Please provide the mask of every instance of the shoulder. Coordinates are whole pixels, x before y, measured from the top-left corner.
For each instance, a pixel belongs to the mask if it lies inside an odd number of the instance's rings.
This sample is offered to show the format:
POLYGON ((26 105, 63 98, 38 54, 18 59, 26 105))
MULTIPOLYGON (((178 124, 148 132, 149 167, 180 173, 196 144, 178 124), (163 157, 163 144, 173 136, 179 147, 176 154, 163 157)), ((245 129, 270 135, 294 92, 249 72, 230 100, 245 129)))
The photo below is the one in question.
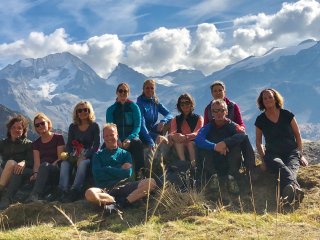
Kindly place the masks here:
POLYGON ((294 115, 291 111, 284 109, 280 109, 280 114, 282 114, 287 117, 292 118, 294 117, 294 115))

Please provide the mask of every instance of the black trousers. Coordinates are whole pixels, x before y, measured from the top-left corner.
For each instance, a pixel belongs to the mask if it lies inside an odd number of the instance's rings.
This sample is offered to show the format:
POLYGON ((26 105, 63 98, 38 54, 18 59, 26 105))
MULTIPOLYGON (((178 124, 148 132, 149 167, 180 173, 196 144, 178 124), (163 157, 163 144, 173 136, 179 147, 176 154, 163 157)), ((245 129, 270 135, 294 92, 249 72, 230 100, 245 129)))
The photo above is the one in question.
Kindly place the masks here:
POLYGON ((29 168, 24 168, 22 174, 16 175, 18 174, 13 174, 7 186, 7 193, 6 193, 9 198, 9 199, 13 199, 15 195, 19 189, 22 184, 28 182, 33 172, 33 169, 29 168))
POLYGON ((141 140, 137 138, 131 140, 128 150, 131 154, 133 160, 134 166, 134 171, 137 177, 137 175, 140 169, 144 167, 144 148, 143 144, 141 140))

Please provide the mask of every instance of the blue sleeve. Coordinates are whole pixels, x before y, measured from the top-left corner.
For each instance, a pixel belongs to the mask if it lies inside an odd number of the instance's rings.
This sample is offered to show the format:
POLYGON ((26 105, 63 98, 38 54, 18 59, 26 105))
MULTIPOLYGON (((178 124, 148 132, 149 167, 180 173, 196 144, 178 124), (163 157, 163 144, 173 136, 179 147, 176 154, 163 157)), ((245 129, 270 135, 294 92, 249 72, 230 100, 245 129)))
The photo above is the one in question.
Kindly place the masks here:
POLYGON ((211 128, 211 123, 209 123, 200 129, 194 141, 195 141, 195 144, 200 148, 206 149, 209 150, 214 150, 214 148, 216 144, 207 140, 206 137, 209 132, 211 128))
POLYGON ((140 137, 139 136, 139 134, 141 127, 141 113, 139 108, 137 104, 133 102, 131 102, 130 106, 131 106, 133 113, 133 128, 131 134, 127 137, 129 140, 140 137))
POLYGON ((144 110, 142 104, 139 104, 139 101, 137 101, 137 104, 140 110, 141 118, 141 123, 140 136, 142 141, 147 142, 145 143, 149 146, 155 146, 155 142, 153 141, 152 137, 149 133, 149 131, 146 126, 144 115, 144 110))
POLYGON ((106 114, 106 123, 113 123, 113 113, 115 104, 114 106, 114 104, 112 105, 107 109, 106 114))
POLYGON ((163 115, 164 117, 160 122, 168 123, 172 118, 173 120, 173 117, 169 111, 165 106, 160 103, 158 103, 158 109, 159 113, 163 115))

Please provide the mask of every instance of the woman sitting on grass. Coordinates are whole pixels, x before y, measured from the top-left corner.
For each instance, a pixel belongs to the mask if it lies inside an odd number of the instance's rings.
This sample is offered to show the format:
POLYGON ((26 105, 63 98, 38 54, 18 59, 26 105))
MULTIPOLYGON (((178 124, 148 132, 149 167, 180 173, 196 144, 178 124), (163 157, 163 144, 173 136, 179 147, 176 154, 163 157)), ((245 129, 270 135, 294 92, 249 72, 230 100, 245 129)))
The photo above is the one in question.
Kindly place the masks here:
POLYGON ((1 176, 0 179, 0 196, 1 200, 0 205, 0 210, 7 208, 12 201, 19 187, 21 186, 22 182, 27 182, 32 175, 33 161, 32 142, 27 138, 28 124, 28 120, 21 115, 11 118, 7 124, 7 138, 0 141, 0 156, 2 157, 2 161, 0 171, 1 176))
POLYGON ((298 125, 293 113, 287 110, 283 109, 283 97, 275 89, 269 88, 261 91, 257 100, 258 107, 262 112, 257 118, 255 122, 256 130, 256 144, 257 150, 263 162, 261 166, 261 170, 267 170, 278 175, 280 171, 280 188, 283 201, 290 204, 296 199, 301 202, 304 194, 297 181, 297 173, 300 164, 304 166, 309 164, 303 155, 302 146, 302 141, 298 125), (262 143, 262 134, 265 139, 265 149, 262 143))

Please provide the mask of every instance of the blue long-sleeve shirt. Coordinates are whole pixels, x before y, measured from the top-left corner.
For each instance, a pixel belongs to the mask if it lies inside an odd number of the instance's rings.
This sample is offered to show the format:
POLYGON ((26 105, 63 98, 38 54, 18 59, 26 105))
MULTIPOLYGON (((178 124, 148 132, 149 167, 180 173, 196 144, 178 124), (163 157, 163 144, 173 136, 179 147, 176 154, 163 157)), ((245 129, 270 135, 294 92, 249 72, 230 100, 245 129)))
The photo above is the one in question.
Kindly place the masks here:
POLYGON ((158 119, 158 115, 159 113, 165 117, 159 121, 165 123, 168 123, 173 117, 169 111, 165 106, 160 103, 156 103, 154 99, 155 98, 147 98, 142 95, 140 95, 137 100, 137 105, 139 106, 141 114, 142 120, 141 126, 140 135, 141 136, 143 141, 147 143, 150 146, 154 146, 155 144, 154 142, 157 135, 153 133, 153 129, 155 129, 157 124, 158 119))
POLYGON ((95 182, 96 187, 104 188, 112 186, 125 179, 130 177, 132 174, 132 167, 128 169, 123 169, 122 166, 123 164, 128 163, 132 164, 132 159, 130 153, 123 149, 118 148, 111 150, 104 148, 99 151, 94 155, 92 163, 92 171, 95 182))
POLYGON ((223 141, 225 142, 228 148, 230 148, 237 144, 242 142, 246 136, 246 135, 241 129, 239 125, 235 123, 228 119, 224 125, 219 127, 216 126, 213 121, 210 122, 200 129, 195 139, 195 142, 198 147, 201 148, 209 150, 214 150, 216 143, 223 141))

